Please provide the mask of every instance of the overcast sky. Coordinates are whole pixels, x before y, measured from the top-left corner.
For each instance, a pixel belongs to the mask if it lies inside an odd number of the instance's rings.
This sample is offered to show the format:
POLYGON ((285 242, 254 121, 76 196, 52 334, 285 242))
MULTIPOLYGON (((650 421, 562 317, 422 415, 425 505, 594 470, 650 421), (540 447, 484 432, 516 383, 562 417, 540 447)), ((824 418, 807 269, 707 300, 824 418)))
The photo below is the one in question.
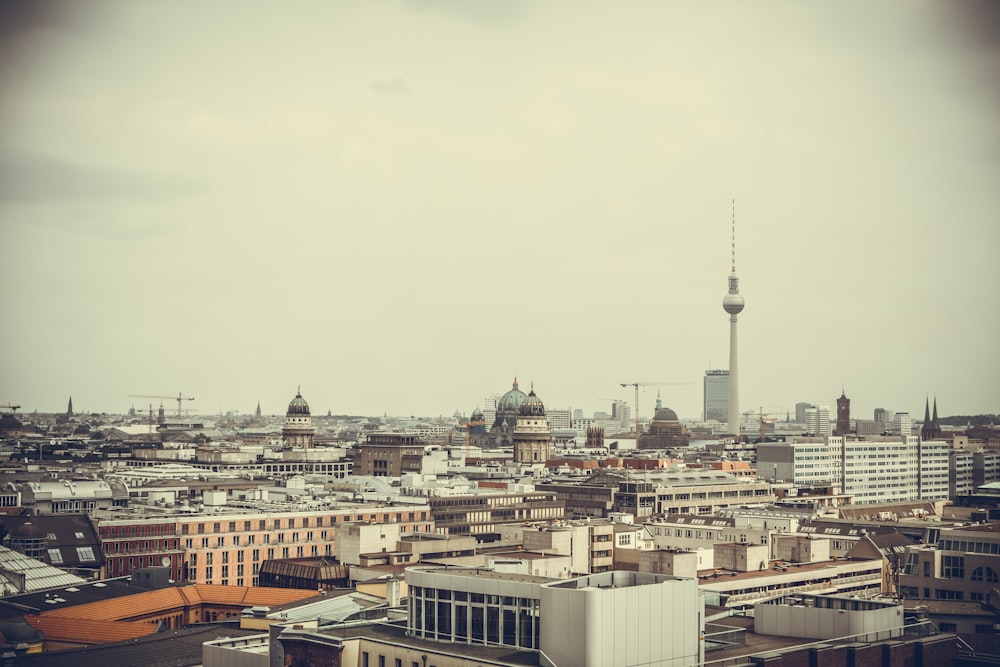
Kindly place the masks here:
POLYGON ((861 419, 880 406, 922 417, 925 396, 936 394, 942 415, 1000 412, 1000 230, 1000 20, 989 2, 647 2, 404 0, 393 2, 16 2, 0 1, 0 225, 3 324, 0 399, 30 410, 63 411, 71 394, 77 410, 114 412, 150 403, 127 394, 190 394, 195 411, 282 412, 300 385, 315 414, 466 415, 488 394, 507 391, 515 374, 550 407, 605 410, 614 397, 632 401, 631 382, 689 383, 642 389, 639 412, 649 415, 658 390, 683 419, 700 417, 703 370, 728 367, 728 319, 721 306, 730 266, 731 202, 735 199, 738 274, 747 305, 740 319, 741 408, 783 411, 802 401, 833 405, 843 386, 861 419))

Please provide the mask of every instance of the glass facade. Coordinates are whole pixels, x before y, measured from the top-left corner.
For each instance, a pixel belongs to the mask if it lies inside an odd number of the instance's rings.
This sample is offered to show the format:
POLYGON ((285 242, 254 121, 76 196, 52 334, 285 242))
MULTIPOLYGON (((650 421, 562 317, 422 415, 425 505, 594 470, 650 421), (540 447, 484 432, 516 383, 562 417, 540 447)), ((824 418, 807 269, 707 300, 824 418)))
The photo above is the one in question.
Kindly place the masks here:
POLYGON ((409 635, 426 639, 484 645, 500 645, 537 650, 539 644, 539 599, 484 594, 416 586, 409 586, 409 635))
POLYGON ((728 422, 728 404, 729 370, 706 370, 704 380, 704 421, 713 420, 723 422, 728 422))

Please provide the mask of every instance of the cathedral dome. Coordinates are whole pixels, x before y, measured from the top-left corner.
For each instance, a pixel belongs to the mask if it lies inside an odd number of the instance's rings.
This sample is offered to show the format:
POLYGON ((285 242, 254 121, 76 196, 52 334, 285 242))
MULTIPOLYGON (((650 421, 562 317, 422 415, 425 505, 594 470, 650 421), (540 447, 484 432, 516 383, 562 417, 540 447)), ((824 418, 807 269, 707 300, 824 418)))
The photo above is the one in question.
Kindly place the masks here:
POLYGON ((662 408, 657 410, 653 418, 654 421, 670 421, 675 422, 679 421, 677 414, 671 408, 662 408))
POLYGON ((477 407, 472 412, 471 420, 476 421, 482 421, 484 418, 484 414, 481 409, 477 407))
POLYGON ((289 404, 287 414, 288 416, 295 415, 310 415, 310 409, 308 403, 302 396, 300 390, 299 391, 289 404))
POLYGON ((519 408, 519 416, 532 416, 545 417, 544 405, 541 400, 532 389, 519 408))
POLYGON ((507 392, 498 400, 497 407, 497 411, 512 411, 516 412, 524 401, 528 398, 526 394, 519 390, 517 381, 515 377, 512 388, 507 392))

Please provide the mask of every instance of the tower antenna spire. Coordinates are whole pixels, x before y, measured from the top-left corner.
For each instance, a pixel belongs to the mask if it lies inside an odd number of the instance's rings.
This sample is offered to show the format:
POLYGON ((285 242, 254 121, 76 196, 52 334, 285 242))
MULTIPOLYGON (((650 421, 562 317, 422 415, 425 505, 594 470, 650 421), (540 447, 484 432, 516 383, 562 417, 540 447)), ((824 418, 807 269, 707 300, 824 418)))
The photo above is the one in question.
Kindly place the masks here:
POLYGON ((735 253, 736 249, 735 232, 735 200, 733 197, 732 202, 732 266, 731 273, 734 274, 736 273, 735 268, 735 253))

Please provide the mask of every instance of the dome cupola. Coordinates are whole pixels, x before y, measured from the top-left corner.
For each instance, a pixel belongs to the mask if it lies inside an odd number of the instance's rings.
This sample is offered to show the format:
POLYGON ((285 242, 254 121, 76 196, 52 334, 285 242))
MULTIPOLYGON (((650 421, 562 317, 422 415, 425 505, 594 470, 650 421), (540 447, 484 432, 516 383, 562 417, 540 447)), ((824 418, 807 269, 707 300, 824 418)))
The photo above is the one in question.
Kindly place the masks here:
POLYGON ((294 398, 289 403, 287 414, 288 416, 297 415, 310 415, 310 410, 309 405, 306 400, 302 397, 300 387, 298 392, 294 398))
POLYGON ((532 388, 530 392, 520 406, 519 411, 519 416, 528 416, 545 417, 544 405, 540 398, 537 396, 532 388))

